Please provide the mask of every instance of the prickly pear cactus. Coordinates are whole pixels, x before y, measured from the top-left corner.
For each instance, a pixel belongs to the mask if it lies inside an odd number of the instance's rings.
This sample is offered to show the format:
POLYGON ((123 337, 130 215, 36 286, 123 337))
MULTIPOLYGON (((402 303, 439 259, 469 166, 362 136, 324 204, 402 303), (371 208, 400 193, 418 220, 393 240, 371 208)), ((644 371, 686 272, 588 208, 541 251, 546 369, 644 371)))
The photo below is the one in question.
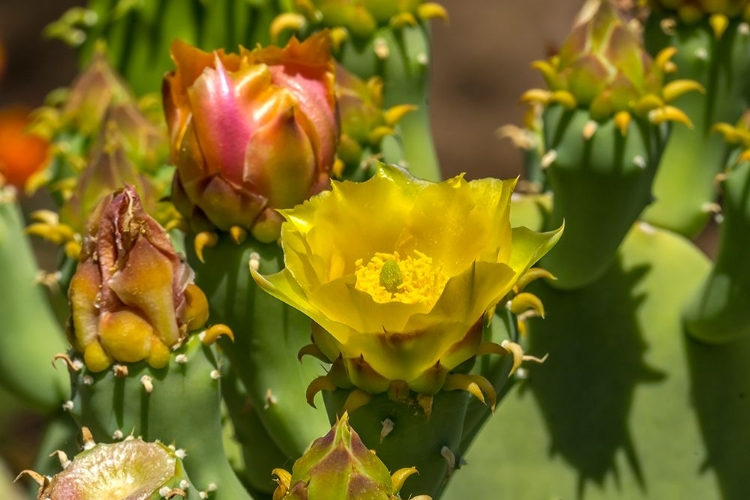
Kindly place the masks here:
MULTIPOLYGON (((544 498, 745 500, 750 485, 749 325, 750 271, 744 249, 750 229, 750 136, 746 112, 750 8, 746 2, 586 0, 557 54, 535 64, 547 86, 524 93, 524 129, 508 125, 502 132, 525 150, 525 180, 472 179, 472 171, 441 182, 429 127, 430 19, 448 19, 444 6, 420 0, 92 0, 48 26, 46 33, 80 48, 81 73, 68 88, 52 92, 26 134, 0 109, 0 385, 43 416, 45 428, 35 463, 24 472, 40 485, 32 496, 40 499, 347 500, 544 498), (59 245, 56 269, 40 273, 26 234, 59 245), (689 240, 714 216, 720 235, 713 263, 689 240), (53 202, 24 218, 24 192, 47 190, 53 202)), ((16 495, 0 478, 0 497, 16 495)))

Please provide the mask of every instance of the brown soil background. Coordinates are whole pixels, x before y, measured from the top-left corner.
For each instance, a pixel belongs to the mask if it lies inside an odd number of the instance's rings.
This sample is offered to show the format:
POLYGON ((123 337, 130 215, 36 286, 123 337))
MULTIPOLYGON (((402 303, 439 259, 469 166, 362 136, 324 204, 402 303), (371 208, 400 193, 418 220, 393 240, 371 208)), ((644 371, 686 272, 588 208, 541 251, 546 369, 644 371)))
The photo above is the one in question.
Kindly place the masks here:
MULTIPOLYGON (((525 89, 541 85, 542 80, 529 65, 531 61, 544 57, 549 47, 557 44, 565 37, 582 0, 438 0, 449 10, 450 22, 433 22, 433 35, 431 114, 436 147, 445 177, 466 171, 468 178, 491 176, 506 178, 520 173, 520 156, 507 140, 501 140, 494 133, 500 125, 520 122, 522 111, 517 99, 525 89)), ((86 3, 80 0, 0 0, 0 38, 8 53, 8 65, 5 76, 0 82, 0 108, 12 104, 39 105, 48 90, 69 84, 75 73, 74 51, 58 41, 43 40, 40 33, 43 27, 60 16, 69 7, 86 3)))

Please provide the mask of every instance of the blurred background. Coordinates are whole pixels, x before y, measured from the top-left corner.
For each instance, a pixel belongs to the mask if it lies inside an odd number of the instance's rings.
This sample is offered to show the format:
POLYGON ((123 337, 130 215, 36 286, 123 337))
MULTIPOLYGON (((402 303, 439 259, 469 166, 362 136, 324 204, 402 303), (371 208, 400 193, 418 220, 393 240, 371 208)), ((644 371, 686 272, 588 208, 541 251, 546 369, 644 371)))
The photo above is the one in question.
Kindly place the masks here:
MULTIPOLYGON (((529 65, 531 61, 542 58, 565 37, 583 0, 561 0, 554 2, 542 0, 438 0, 449 10, 449 23, 433 22, 433 41, 431 115, 436 146, 445 177, 466 171, 469 178, 489 176, 511 177, 520 173, 520 157, 508 140, 500 140, 495 132, 501 125, 520 122, 523 113, 517 99, 526 89, 542 85, 541 77, 529 65)), ((44 40, 41 35, 43 27, 58 18, 68 7, 85 4, 85 0, 0 0, 0 42, 5 47, 6 71, 0 82, 0 109, 12 104, 34 107, 39 106, 48 91, 69 84, 75 73, 76 62, 73 50, 59 41, 44 40)))

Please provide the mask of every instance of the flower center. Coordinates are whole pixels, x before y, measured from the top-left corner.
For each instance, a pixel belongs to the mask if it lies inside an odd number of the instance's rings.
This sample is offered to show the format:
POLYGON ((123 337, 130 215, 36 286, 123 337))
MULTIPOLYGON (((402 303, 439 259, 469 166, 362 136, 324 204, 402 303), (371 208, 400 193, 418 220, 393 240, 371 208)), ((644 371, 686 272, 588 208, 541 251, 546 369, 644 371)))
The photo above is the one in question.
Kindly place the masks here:
POLYGON ((376 302, 383 303, 395 301, 409 304, 422 303, 432 306, 440 296, 448 279, 440 266, 433 265, 432 259, 421 252, 415 251, 414 255, 401 259, 397 251, 392 254, 384 253, 377 253, 366 265, 361 258, 355 262, 356 288, 370 294, 376 302))

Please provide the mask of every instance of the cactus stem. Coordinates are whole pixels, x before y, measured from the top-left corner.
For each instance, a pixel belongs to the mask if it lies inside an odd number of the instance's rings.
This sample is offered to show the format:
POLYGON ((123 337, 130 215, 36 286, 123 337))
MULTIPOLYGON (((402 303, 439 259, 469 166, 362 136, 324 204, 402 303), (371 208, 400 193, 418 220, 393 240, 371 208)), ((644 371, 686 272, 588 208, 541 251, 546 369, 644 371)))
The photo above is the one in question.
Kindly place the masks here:
POLYGON ((456 462, 455 455, 447 446, 443 446, 440 452, 441 456, 445 459, 448 465, 448 468, 446 472, 446 477, 450 478, 455 470, 456 462))
POLYGON ((380 433, 380 443, 382 443, 387 436, 394 430, 395 424, 391 419, 387 418, 381 422, 382 425, 380 433))

